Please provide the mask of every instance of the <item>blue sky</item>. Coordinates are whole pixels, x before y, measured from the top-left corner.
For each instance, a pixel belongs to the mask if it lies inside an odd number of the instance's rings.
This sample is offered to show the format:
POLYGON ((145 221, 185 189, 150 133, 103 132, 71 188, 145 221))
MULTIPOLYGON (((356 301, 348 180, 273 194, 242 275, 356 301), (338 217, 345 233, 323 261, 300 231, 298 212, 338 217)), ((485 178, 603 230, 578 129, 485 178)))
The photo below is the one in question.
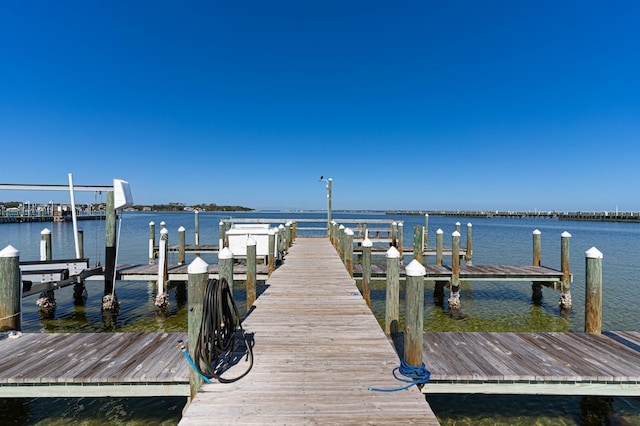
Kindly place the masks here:
MULTIPOLYGON (((67 183, 67 173, 73 173, 75 184, 108 185, 114 177, 129 180, 136 204, 173 202, 243 205, 256 208, 326 209, 326 191, 318 176, 332 177, 334 209, 557 210, 639 210, 638 169, 640 143, 640 2, 634 1, 425 1, 405 2, 285 1, 185 2, 167 1, 6 1, 0 5, 0 183, 67 183)), ((0 200, 67 201, 66 194, 5 192, 0 200)), ((94 194, 84 194, 77 201, 94 201, 94 194)))

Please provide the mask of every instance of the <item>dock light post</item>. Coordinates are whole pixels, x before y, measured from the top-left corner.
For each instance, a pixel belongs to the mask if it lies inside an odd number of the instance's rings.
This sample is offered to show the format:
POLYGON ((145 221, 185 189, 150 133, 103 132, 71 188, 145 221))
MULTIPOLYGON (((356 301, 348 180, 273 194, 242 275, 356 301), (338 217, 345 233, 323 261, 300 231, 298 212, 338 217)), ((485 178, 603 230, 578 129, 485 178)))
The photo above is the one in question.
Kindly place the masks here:
POLYGON ((325 179, 322 175, 319 180, 321 182, 323 181, 327 183, 326 187, 327 191, 328 206, 327 217, 327 236, 331 235, 330 234, 330 226, 332 219, 332 178, 325 179))

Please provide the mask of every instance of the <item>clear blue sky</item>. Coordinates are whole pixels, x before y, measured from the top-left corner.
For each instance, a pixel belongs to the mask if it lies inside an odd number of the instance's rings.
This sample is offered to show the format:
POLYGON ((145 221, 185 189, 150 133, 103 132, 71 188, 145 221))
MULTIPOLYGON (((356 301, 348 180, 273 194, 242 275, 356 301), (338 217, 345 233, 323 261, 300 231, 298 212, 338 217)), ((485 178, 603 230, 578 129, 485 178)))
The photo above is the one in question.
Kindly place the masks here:
MULTIPOLYGON (((232 204, 257 208, 326 209, 326 192, 319 175, 334 178, 334 209, 407 209, 616 210, 640 210, 638 187, 640 139, 640 1, 417 1, 413 2, 341 1, 5 1, 0 4, 0 183, 65 183, 70 172, 76 184, 109 185, 114 177, 129 180, 136 204, 172 202, 232 204)), ((65 193, 2 192, 0 200, 69 201, 65 193)))

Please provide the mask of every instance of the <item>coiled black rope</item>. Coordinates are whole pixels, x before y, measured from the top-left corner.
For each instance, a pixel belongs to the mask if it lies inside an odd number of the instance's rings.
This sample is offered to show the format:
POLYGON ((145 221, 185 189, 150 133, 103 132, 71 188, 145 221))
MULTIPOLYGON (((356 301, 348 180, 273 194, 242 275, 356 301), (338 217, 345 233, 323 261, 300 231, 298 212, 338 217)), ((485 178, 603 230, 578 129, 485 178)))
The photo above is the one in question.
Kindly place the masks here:
POLYGON ((249 343, 241 323, 239 314, 226 278, 219 280, 213 279, 208 281, 203 302, 202 324, 196 344, 194 361, 196 365, 205 366, 201 373, 210 379, 214 378, 222 383, 229 383, 234 382, 248 374, 253 365, 253 356, 252 347, 249 343), (220 376, 232 363, 237 361, 234 357, 234 350, 236 338, 236 332, 239 328, 246 347, 249 367, 242 375, 229 379, 220 376))

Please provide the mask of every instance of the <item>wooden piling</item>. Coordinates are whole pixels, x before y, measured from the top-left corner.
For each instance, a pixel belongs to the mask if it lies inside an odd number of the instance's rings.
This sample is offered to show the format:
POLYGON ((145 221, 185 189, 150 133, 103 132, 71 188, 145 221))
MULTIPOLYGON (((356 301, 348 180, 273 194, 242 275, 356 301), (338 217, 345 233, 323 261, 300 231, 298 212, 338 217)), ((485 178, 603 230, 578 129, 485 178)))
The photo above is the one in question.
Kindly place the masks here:
POLYGON ((195 225, 195 245, 199 245, 200 244, 199 229, 199 212, 196 208, 196 210, 194 210, 195 219, 194 217, 195 225))
POLYGON ((106 241, 105 254, 105 268, 104 272, 105 276, 104 285, 104 296, 111 296, 113 293, 113 286, 115 274, 116 248, 116 213, 114 201, 114 192, 109 190, 106 194, 106 212, 105 223, 106 227, 105 236, 106 241))
POLYGON ((11 331, 9 330, 21 331, 21 301, 22 285, 19 264, 19 251, 14 247, 9 245, 0 252, 0 332, 11 331))
POLYGON ((185 263, 185 228, 181 225, 178 230, 178 238, 179 242, 178 247, 178 264, 181 265, 185 263))
POLYGON ((291 247, 291 238, 292 234, 291 227, 291 222, 286 222, 285 227, 285 243, 286 241, 285 248, 286 252, 288 252, 290 247, 291 247))
POLYGON ((572 303, 570 289, 571 275, 569 265, 569 239, 571 238, 571 234, 565 231, 561 235, 561 270, 563 275, 562 278, 562 287, 560 297, 560 309, 564 311, 570 310, 572 307, 572 303))
POLYGON ((233 295, 233 254, 229 248, 225 247, 220 251, 218 255, 219 269, 219 276, 220 280, 226 278, 231 292, 233 295))
POLYGON ((372 248, 373 244, 371 240, 367 238, 365 238, 362 243, 362 279, 363 297, 370 309, 371 307, 371 264, 372 248))
POLYGON ((461 225, 460 222, 456 222, 455 226, 456 232, 460 233, 461 229, 461 225))
POLYGON ((385 334, 396 334, 399 329, 399 260, 400 258, 398 250, 393 246, 386 252, 387 264, 386 289, 385 322, 385 334))
POLYGON ((603 256, 601 252, 594 247, 585 252, 586 258, 586 275, 585 279, 586 283, 585 290, 585 332, 593 334, 600 334, 602 331, 602 260, 603 256))
POLYGON ((78 244, 79 254, 79 259, 83 259, 84 257, 84 235, 83 230, 82 228, 78 228, 77 233, 78 244))
MULTIPOLYGON (((196 257, 189 265, 187 270, 188 274, 188 340, 187 349, 189 354, 193 360, 198 359, 195 352, 197 342, 202 322, 203 302, 208 278, 208 265, 201 257, 196 257)), ((199 374, 191 368, 190 373, 190 399, 194 398, 203 381, 199 374)))
POLYGON ((149 221, 149 264, 154 264, 155 262, 155 252, 154 254, 155 246, 155 224, 152 220, 150 223, 149 221))
POLYGON ((422 262, 423 246, 424 241, 423 236, 424 228, 419 225, 414 225, 414 251, 413 256, 416 261, 422 262))
POLYGON ((156 295, 155 306, 161 308, 166 308, 168 305, 168 297, 166 293, 168 276, 168 231, 166 227, 161 229, 160 234, 158 266, 157 281, 157 291, 156 295))
POLYGON ((398 248, 397 247, 397 230, 398 226, 397 222, 393 221, 391 225, 391 246, 398 248))
POLYGON ((426 271, 423 265, 416 258, 409 263, 405 269, 406 281, 405 304, 406 308, 405 321, 404 346, 404 358, 407 364, 418 367, 422 365, 423 346, 424 310, 424 278, 426 271))
POLYGON ((472 224, 468 222, 467 227, 467 243, 466 247, 465 260, 466 264, 471 265, 472 263, 472 224))
POLYGON ((222 249, 224 246, 224 238, 225 230, 224 223, 225 222, 221 221, 219 223, 219 250, 223 250, 222 249))
POLYGON ((428 230, 429 214, 425 214, 424 217, 424 230, 423 234, 424 238, 423 246, 424 248, 428 247, 428 230))
POLYGON ((257 242, 253 237, 249 236, 246 243, 247 253, 246 261, 247 266, 246 277, 246 293, 247 313, 256 299, 256 283, 257 279, 256 262, 256 248, 257 242))
POLYGON ((450 289, 450 296, 448 300, 449 310, 455 314, 460 308, 460 293, 459 289, 460 283, 459 277, 460 271, 460 262, 459 258, 460 244, 460 233, 456 230, 452 235, 452 254, 451 267, 452 271, 450 289))
POLYGON ((343 262, 344 264, 344 234, 345 226, 341 224, 338 229, 338 251, 339 255, 343 262))
POLYGON ((40 261, 48 261, 52 260, 52 250, 51 246, 52 244, 51 239, 52 237, 51 230, 46 228, 41 231, 40 254, 40 261))
POLYGON ((268 259, 268 276, 271 276, 275 269, 275 259, 276 251, 275 234, 275 230, 271 227, 268 232, 268 245, 269 243, 268 252, 269 250, 268 259))
POLYGON ((345 228, 345 257, 344 259, 346 268, 352 278, 353 276, 353 242, 354 232, 349 228, 345 228))
POLYGON ((533 232, 533 266, 540 266, 541 264, 541 232, 537 229, 536 228, 533 232))
POLYGON ((442 265, 443 257, 443 230, 439 228, 436 232, 436 265, 440 266, 442 265))
POLYGON ((284 226, 285 225, 281 224, 278 227, 278 243, 279 248, 278 251, 279 259, 283 257, 285 253, 285 245, 284 230, 284 226))

